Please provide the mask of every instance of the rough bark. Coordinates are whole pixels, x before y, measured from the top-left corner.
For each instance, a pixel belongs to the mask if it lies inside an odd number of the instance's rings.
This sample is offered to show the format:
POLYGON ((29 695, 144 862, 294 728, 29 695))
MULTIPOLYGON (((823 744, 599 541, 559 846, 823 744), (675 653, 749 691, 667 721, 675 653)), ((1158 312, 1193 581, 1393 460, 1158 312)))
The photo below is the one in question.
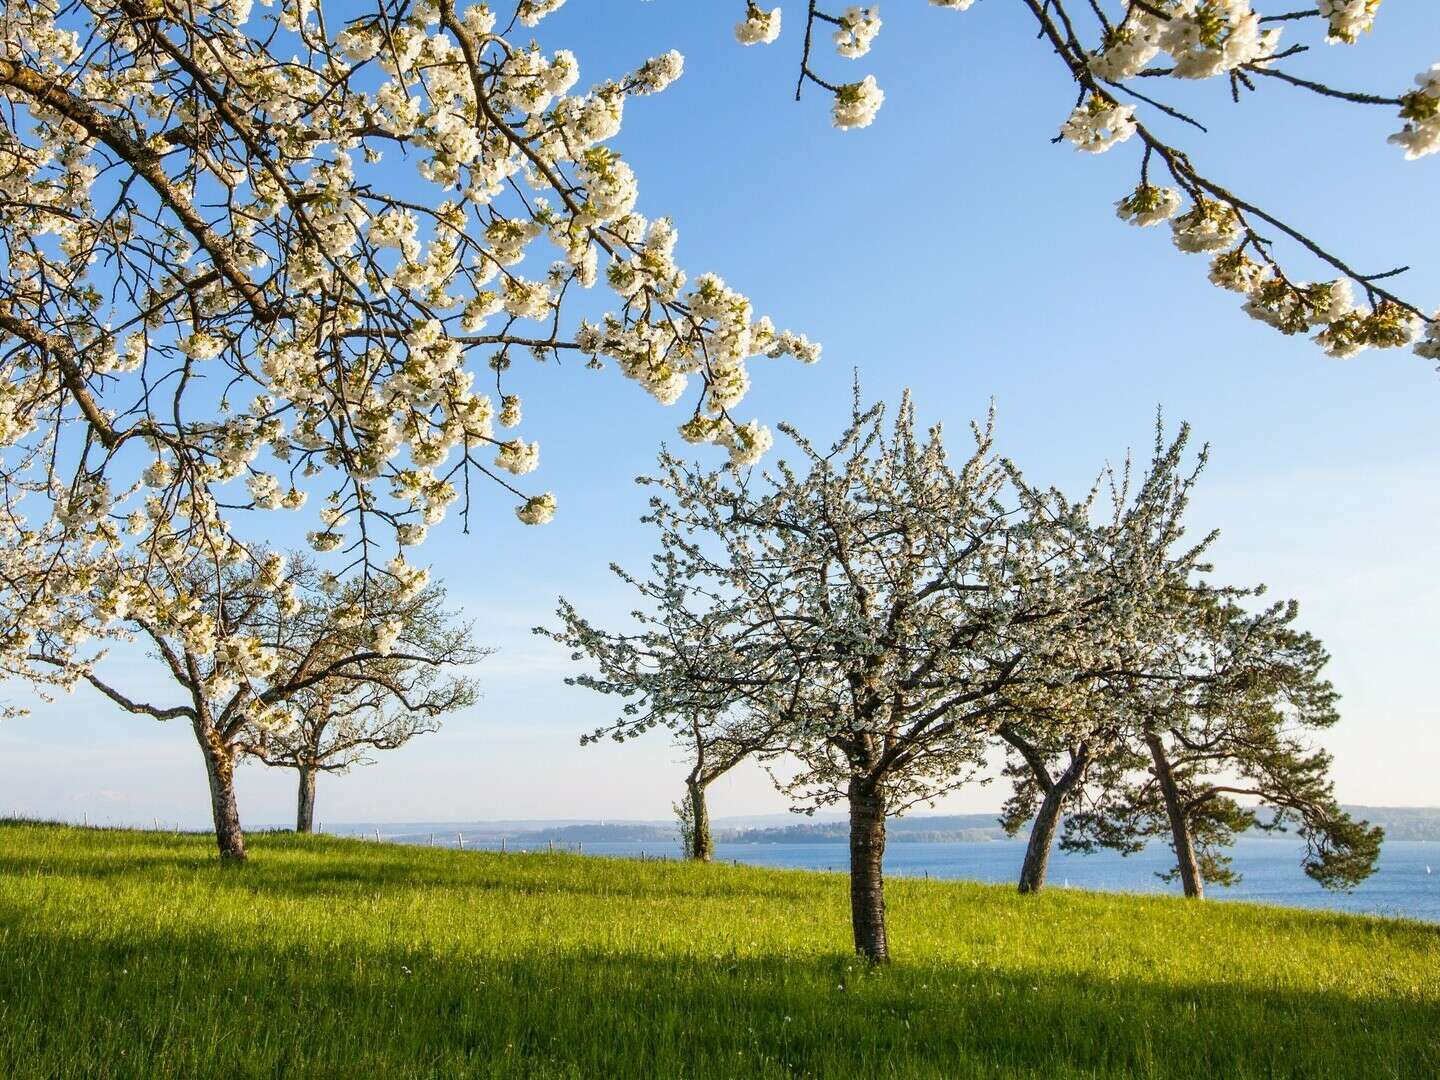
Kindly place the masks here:
POLYGON ((297 770, 299 775, 296 833, 308 834, 313 832, 314 811, 316 792, 317 770, 303 765, 297 770))
POLYGON ((848 793, 850 814, 850 877, 853 937, 856 952, 875 964, 889 963, 889 954, 886 928, 882 862, 885 844, 885 810, 883 796, 872 785, 860 780, 850 780, 848 793))
POLYGON ((1041 891, 1045 883, 1055 835, 1067 798, 1083 777, 1089 758, 1088 749, 1083 746, 1072 754, 1071 763, 1059 779, 1049 784, 1030 832, 1019 881, 1019 892, 1023 894, 1041 891))
POLYGON ((1154 770, 1164 800, 1172 834, 1172 843, 1185 897, 1203 900, 1203 883, 1183 802, 1172 773, 1163 743, 1157 734, 1150 732, 1145 737, 1151 753, 1154 770))
POLYGON ((691 810, 690 858, 698 861, 709 862, 713 857, 713 842, 705 788, 705 784, 694 780, 687 780, 687 795, 691 810))
POLYGON ((199 719, 195 724, 195 732, 205 761, 210 790, 213 818, 219 852, 222 860, 238 862, 246 858, 243 830, 241 826, 234 786, 234 753, 213 726, 199 719))

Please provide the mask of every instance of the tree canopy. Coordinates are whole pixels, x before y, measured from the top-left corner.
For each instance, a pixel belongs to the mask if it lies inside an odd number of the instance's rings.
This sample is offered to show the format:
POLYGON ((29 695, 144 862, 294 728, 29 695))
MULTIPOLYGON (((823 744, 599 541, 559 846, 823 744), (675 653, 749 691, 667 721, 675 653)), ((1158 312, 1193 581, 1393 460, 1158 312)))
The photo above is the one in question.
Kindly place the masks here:
POLYGON ((417 543, 459 501, 468 517, 471 476, 488 477, 513 494, 520 521, 541 524, 555 513, 555 497, 515 486, 538 464, 537 444, 501 430, 522 425, 522 400, 506 383, 515 360, 572 353, 618 370, 666 405, 695 390, 686 438, 725 444, 736 461, 754 461, 770 441, 759 422, 731 419, 750 384, 745 361, 758 354, 817 360, 819 348, 757 316, 748 298, 711 272, 691 277, 676 260, 677 231, 669 217, 639 213, 637 177, 611 145, 630 100, 661 91, 682 72, 679 53, 657 55, 626 76, 579 89, 579 59, 568 49, 545 53, 522 37, 559 4, 524 1, 508 22, 484 4, 458 9, 453 0, 385 0, 346 11, 303 0, 256 8, 247 0, 42 0, 4 5, 0 87, 0 523, 6 550, 5 640, 17 656, 68 592, 94 545, 133 552, 137 563, 254 556, 240 512, 312 509, 311 546, 370 576, 417 543), (614 307, 597 321, 577 320, 565 298, 603 281, 614 307))

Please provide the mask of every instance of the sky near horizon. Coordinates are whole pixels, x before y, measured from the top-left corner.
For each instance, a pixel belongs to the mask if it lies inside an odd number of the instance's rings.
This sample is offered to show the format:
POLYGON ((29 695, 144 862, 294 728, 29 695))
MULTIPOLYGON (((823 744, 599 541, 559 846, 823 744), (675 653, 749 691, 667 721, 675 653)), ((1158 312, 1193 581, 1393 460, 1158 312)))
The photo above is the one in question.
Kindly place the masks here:
MULTIPOLYGON (((1165 227, 1141 231, 1116 220, 1112 203, 1134 187, 1139 150, 1129 143, 1095 157, 1049 142, 1074 101, 1070 82, 1014 2, 984 0, 962 14, 891 0, 873 53, 855 62, 824 54, 826 70, 855 79, 874 72, 888 96, 875 124, 862 131, 834 132, 820 94, 792 101, 802 4, 786 3, 787 31, 773 47, 741 49, 730 36, 741 0, 573 0, 543 24, 542 45, 575 50, 586 85, 672 47, 686 55, 686 75, 662 95, 630 102, 616 146, 637 172, 641 212, 675 218, 681 266, 717 272, 783 325, 824 343, 820 365, 757 359, 739 417, 789 421, 820 441, 840 430, 856 370, 867 398, 893 400, 910 387, 923 422, 944 421, 955 440, 994 403, 1000 445, 1033 479, 1081 489, 1105 463, 1148 451, 1156 409, 1213 447, 1190 517, 1193 534, 1219 527, 1215 578, 1300 600, 1301 622, 1331 649, 1343 720, 1326 736, 1341 801, 1374 805, 1440 805, 1440 706, 1433 690, 1440 637, 1440 373, 1405 349, 1331 361, 1305 338, 1285 338, 1240 313, 1238 298, 1206 283, 1206 259, 1175 252, 1165 227)), ((342 778, 320 780, 321 822, 668 817, 685 771, 664 737, 580 749, 578 735, 606 721, 614 702, 562 683, 573 669, 564 650, 532 634, 562 593, 595 618, 620 618, 633 604, 606 564, 643 565, 649 538, 637 521, 646 497, 630 480, 648 469, 689 405, 664 409, 619 375, 568 363, 515 372, 526 410, 525 436, 542 444, 536 488, 556 493, 560 515, 539 530, 515 522, 510 497, 480 490, 469 536, 454 516, 419 550, 495 655, 479 668, 483 699, 443 729, 342 778)), ((1155 125, 1188 148, 1201 171, 1303 228, 1356 266, 1375 271, 1408 264, 1399 292, 1440 308, 1440 155, 1409 163, 1384 137, 1399 125, 1392 109, 1338 104, 1271 82, 1237 108, 1219 79, 1177 95, 1212 126, 1209 135, 1155 125)), ((0 725, 0 812, 94 822, 207 824, 204 770, 188 727, 128 717, 85 690, 0 725)), ((1394 94, 1440 58, 1440 4, 1391 0, 1359 46, 1290 62, 1296 74, 1328 74, 1344 87, 1394 94)), ((293 773, 249 764, 240 771, 239 798, 247 826, 284 823, 293 817, 293 773)), ((758 770, 744 770, 714 788, 714 814, 766 813, 786 806, 758 770)), ((113 681, 139 693, 157 685, 141 653, 112 656, 113 681)), ((974 786, 944 800, 938 810, 990 810, 1005 798, 999 787, 974 786)))

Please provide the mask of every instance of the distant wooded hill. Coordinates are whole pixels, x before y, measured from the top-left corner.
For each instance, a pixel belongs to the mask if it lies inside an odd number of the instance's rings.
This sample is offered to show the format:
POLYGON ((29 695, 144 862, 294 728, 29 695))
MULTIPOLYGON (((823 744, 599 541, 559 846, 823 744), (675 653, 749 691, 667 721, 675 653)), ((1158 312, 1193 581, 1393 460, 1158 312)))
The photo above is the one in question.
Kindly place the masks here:
MULTIPOLYGON (((677 839, 676 827, 668 822, 565 822, 543 827, 540 823, 450 823, 439 826, 405 826, 410 829, 448 832, 463 830, 468 840, 497 842, 502 838, 518 845, 640 842, 667 843, 677 839)), ((997 840, 1006 838, 993 812, 956 815, 927 815, 892 819, 886 826, 889 841, 923 843, 997 840)), ((848 824, 843 820, 801 821, 793 824, 751 827, 715 827, 715 841, 722 843, 810 843, 843 842, 848 839, 848 824)), ((1378 807, 1352 805, 1344 807, 1354 815, 1384 827, 1388 841, 1440 841, 1440 808, 1378 807)), ((358 831, 368 834, 372 826, 339 826, 336 831, 358 831)), ((1288 834, 1262 834, 1281 838, 1288 834)))
MULTIPOLYGON (((886 826, 887 838, 892 842, 947 842, 1003 839, 1005 835, 993 813, 963 815, 905 817, 893 819, 886 826)), ((732 830, 716 830, 717 842, 764 843, 813 843, 848 839, 848 823, 843 821, 798 823, 789 826, 732 830)))
POLYGON ((1355 817, 1367 820, 1384 828, 1387 840, 1400 841, 1440 841, 1440 807, 1376 807, 1351 805, 1344 808, 1355 817))
MULTIPOLYGON (((887 823, 887 836, 891 842, 949 842, 1005 839, 1005 834, 994 813, 946 816, 922 816, 894 819, 887 823)), ((1411 808, 1347 806, 1349 813, 1385 828, 1387 839, 1395 841, 1440 841, 1440 808, 1411 808)), ((716 831, 717 841, 761 843, 809 843, 848 839, 848 825, 841 822, 801 823, 780 827, 716 831)), ((1282 837, 1287 834, 1277 833, 1271 835, 1282 837)))

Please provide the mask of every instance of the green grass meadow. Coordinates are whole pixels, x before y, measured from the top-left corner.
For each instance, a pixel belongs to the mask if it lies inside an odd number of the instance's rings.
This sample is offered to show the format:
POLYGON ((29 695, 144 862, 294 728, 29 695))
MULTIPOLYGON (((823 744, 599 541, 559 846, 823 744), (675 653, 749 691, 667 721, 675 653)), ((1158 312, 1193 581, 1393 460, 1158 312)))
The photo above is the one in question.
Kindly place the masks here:
POLYGON ((1312 912, 1062 890, 1025 898, 1004 887, 901 879, 888 884, 894 965, 871 971, 849 955, 847 883, 842 875, 549 855, 468 853, 279 834, 252 836, 249 864, 222 868, 208 836, 0 824, 0 1078, 47 1077, 945 1077, 1325 1077, 1440 1077, 1440 926, 1312 912))

